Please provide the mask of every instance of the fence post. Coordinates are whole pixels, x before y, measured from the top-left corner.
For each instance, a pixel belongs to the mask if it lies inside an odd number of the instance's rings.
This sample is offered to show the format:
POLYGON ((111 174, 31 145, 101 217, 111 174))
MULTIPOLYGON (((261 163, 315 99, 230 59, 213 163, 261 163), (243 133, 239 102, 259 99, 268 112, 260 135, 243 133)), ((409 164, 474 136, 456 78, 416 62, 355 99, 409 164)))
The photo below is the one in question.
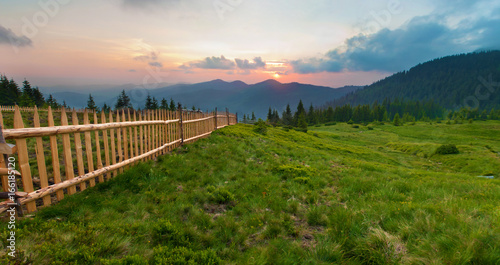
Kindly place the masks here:
POLYGON ((226 108, 227 123, 228 127, 230 125, 230 121, 229 112, 228 108, 226 108))
MULTIPOLYGON (((34 191, 32 176, 30 167, 29 162, 29 158, 27 142, 26 137, 21 139, 16 139, 16 143, 18 156, 19 161, 17 161, 21 174, 22 181, 23 187, 23 191, 29 193, 34 191)), ((20 129, 24 128, 24 124, 20 110, 18 106, 15 106, 14 119, 14 129, 20 129)), ((36 211, 36 202, 31 202, 27 203, 27 212, 29 213, 36 211)))
POLYGON ((215 129, 213 130, 217 130, 217 117, 218 113, 217 110, 217 106, 215 109, 215 116, 214 114, 215 120, 215 129))
POLYGON ((238 122, 238 113, 234 114, 236 115, 236 125, 238 122))
POLYGON ((23 211, 22 206, 19 199, 21 197, 26 197, 27 193, 22 193, 18 192, 16 177, 20 176, 20 172, 13 170, 9 170, 8 163, 9 159, 8 154, 14 154, 17 150, 16 146, 7 144, 3 136, 3 131, 2 124, 0 124, 0 158, 1 162, 0 167, 6 169, 4 173, 3 171, 0 176, 2 179, 2 185, 5 192, 0 192, 0 198, 12 200, 15 205, 13 206, 15 207, 17 216, 23 217, 23 211), (13 183, 13 188, 14 192, 8 189, 10 183, 13 183), (8 177, 10 179, 12 174, 14 177, 14 181, 8 181, 8 177))
POLYGON ((183 123, 182 106, 180 102, 178 105, 179 120, 180 128, 181 145, 183 145, 184 141, 183 128, 183 123))

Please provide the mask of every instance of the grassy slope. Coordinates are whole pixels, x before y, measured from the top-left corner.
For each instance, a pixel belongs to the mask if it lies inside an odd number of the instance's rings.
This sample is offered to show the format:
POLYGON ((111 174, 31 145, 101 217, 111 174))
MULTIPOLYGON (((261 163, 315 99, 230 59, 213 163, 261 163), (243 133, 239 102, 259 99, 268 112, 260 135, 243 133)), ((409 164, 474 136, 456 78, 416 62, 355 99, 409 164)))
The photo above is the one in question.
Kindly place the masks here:
MULTIPOLYGON (((497 264, 500 260, 500 175, 500 122, 478 122, 464 125, 431 125, 419 123, 414 126, 395 127, 391 125, 375 126, 374 130, 355 129, 345 124, 315 128, 307 134, 270 128, 267 135, 256 134, 248 124, 224 128, 206 139, 179 149, 173 155, 161 157, 159 161, 142 164, 112 180, 65 199, 57 205, 40 211, 34 218, 18 222, 17 236, 20 259, 32 260, 36 264, 118 264, 167 263, 168 257, 190 257, 196 261, 221 258, 227 264, 326 264, 333 262, 348 264, 430 264, 497 264), (443 143, 456 143, 461 153, 457 155, 431 155, 443 143), (475 177, 491 173, 496 174, 496 179, 490 180, 475 177), (126 257, 128 263, 114 260, 126 257)), ((0 228, 2 238, 6 238, 8 231, 5 223, 0 228)))

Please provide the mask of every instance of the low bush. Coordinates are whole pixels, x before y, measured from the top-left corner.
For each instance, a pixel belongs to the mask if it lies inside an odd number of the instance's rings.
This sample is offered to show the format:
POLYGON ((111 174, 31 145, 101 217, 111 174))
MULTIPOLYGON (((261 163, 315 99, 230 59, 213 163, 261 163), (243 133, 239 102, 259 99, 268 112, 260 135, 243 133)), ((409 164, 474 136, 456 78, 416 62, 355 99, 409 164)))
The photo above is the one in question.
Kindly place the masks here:
POLYGON ((310 208, 307 214, 307 221, 309 225, 314 226, 325 226, 327 223, 327 217, 326 217, 324 209, 321 207, 314 206, 310 208))
POLYGON ((440 146, 436 149, 435 154, 445 155, 450 154, 458 154, 459 152, 458 148, 453 144, 445 144, 440 146))
POLYGON ((297 177, 293 179, 296 182, 302 184, 308 184, 310 182, 310 178, 308 177, 297 177))
POLYGON ((260 119, 253 125, 255 126, 253 130, 254 132, 265 135, 266 133, 267 135, 267 131, 268 125, 261 119, 260 119))
POLYGON ((191 242, 188 236, 184 234, 182 229, 174 225, 168 220, 161 220, 154 226, 152 236, 154 242, 158 244, 165 245, 169 245, 174 247, 181 246, 189 246, 191 242))
POLYGON ((235 201, 235 196, 229 191, 225 188, 221 187, 215 189, 212 185, 208 187, 209 196, 209 200, 216 203, 223 204, 229 203, 235 201))
POLYGON ((222 261, 213 250, 206 250, 196 251, 183 247, 170 248, 166 246, 161 246, 154 249, 152 264, 163 264, 168 265, 172 264, 179 265, 185 265, 198 264, 202 265, 207 264, 213 265, 221 264, 222 261))
POLYGON ((150 263, 143 257, 138 255, 134 255, 132 256, 128 256, 122 259, 111 259, 113 260, 102 259, 100 260, 100 264, 105 265, 147 265, 150 263))
POLYGON ((305 178, 313 176, 316 171, 314 168, 304 166, 300 165, 281 165, 273 170, 277 173, 281 175, 282 179, 299 178, 305 178))

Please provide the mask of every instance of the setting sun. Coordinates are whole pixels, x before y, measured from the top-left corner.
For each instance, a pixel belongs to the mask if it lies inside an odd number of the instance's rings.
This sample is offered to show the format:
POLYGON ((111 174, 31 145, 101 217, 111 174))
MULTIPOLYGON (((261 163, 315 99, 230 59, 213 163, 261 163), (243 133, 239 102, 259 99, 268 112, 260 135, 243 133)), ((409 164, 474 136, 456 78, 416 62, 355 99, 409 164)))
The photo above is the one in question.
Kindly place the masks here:
POLYGON ((279 78, 281 76, 277 73, 275 73, 274 76, 274 78, 279 78))

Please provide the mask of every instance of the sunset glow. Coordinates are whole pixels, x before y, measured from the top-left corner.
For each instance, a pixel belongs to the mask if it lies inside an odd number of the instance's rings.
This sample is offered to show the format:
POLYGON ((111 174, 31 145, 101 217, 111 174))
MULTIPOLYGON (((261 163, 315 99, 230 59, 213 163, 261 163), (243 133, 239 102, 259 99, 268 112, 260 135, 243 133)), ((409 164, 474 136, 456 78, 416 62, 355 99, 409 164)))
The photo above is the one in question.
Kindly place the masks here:
POLYGON ((347 4, 343 1, 319 0, 312 3, 301 1, 230 1, 233 6, 222 11, 214 9, 211 1, 124 0, 104 1, 47 1, 55 5, 48 9, 40 2, 7 0, 0 3, 0 72, 21 82, 25 77, 40 86, 66 85, 117 84, 152 82, 163 83, 196 83, 215 79, 240 80, 249 83, 256 83, 272 77, 283 82, 297 82, 336 87, 347 85, 365 85, 424 61, 447 55, 474 51, 478 49, 500 47, 500 34, 496 34, 495 15, 500 8, 500 2, 490 0, 472 1, 452 10, 448 8, 452 2, 446 0, 413 2, 401 1, 373 1, 369 3, 359 0, 347 4), (434 43, 433 47, 425 49, 410 36, 418 36, 422 43, 434 43), (456 30, 455 25, 465 22, 465 16, 470 27, 466 30, 456 30), (485 33, 470 35, 471 31, 485 33))

